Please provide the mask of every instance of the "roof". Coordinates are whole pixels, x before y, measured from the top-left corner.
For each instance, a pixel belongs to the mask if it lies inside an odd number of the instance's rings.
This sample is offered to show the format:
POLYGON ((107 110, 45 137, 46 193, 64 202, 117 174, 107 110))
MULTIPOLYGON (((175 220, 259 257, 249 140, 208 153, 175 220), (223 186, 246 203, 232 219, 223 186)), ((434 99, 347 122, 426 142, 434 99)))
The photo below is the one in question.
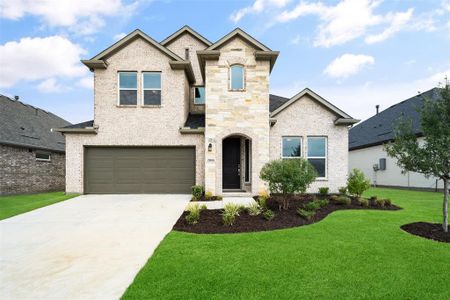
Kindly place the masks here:
POLYGON ((74 133, 93 134, 97 134, 98 128, 98 126, 94 125, 94 120, 89 120, 91 121, 87 121, 62 127, 56 128, 54 128, 54 131, 66 134, 74 133))
POLYGON ((424 97, 434 101, 440 97, 439 92, 439 88, 434 88, 430 90, 396 104, 375 115, 354 127, 349 131, 349 150, 354 150, 382 144, 393 139, 394 135, 393 128, 396 122, 400 117, 404 116, 412 119, 413 132, 418 136, 422 135, 420 114, 417 110, 422 107, 424 103, 424 97))
POLYGON ((274 111, 289 100, 289 98, 284 97, 271 94, 269 94, 269 99, 270 103, 269 106, 270 112, 272 112, 274 111))
POLYGON ((161 45, 166 46, 175 40, 181 35, 184 33, 189 33, 207 46, 210 46, 212 43, 207 39, 197 32, 191 28, 189 26, 185 25, 177 31, 166 38, 160 42, 161 45))
POLYGON ((60 152, 65 152, 65 140, 63 134, 56 132, 52 132, 52 128, 67 126, 71 123, 51 113, 44 110, 24 103, 20 101, 11 99, 3 95, 0 95, 0 144, 25 147, 29 148, 42 149, 60 152))
POLYGON ((215 50, 236 36, 239 36, 259 50, 266 51, 271 51, 271 49, 264 45, 241 29, 239 28, 235 28, 235 29, 208 47, 206 50, 215 50))
POLYGON ((278 96, 272 95, 273 99, 273 103, 270 104, 271 109, 271 113, 270 117, 274 117, 282 111, 300 99, 305 95, 307 95, 332 112, 336 114, 338 118, 335 122, 336 125, 351 125, 355 123, 359 122, 359 120, 354 119, 349 115, 332 104, 310 89, 306 88, 291 98, 286 101, 286 98, 278 96))
POLYGON ((189 114, 185 123, 184 126, 186 128, 194 129, 203 128, 205 127, 205 115, 203 114, 189 114))
POLYGON ((62 128, 71 129, 83 129, 89 127, 93 127, 94 125, 94 120, 89 120, 91 121, 87 121, 80 123, 74 124, 62 127, 62 128))

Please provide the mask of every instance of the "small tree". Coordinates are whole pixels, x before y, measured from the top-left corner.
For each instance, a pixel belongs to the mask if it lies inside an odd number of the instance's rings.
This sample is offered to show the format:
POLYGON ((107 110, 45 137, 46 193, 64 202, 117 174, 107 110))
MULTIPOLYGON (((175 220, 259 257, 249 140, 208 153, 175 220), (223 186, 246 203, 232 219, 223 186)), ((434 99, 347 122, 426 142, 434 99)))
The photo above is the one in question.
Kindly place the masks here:
POLYGON ((271 193, 277 193, 282 194, 283 202, 283 209, 289 209, 289 200, 288 196, 297 192, 304 193, 309 186, 315 179, 317 177, 317 173, 314 167, 307 161, 303 159, 278 159, 265 164, 260 173, 260 178, 268 182, 271 193))
POLYGON ((448 182, 450 178, 450 93, 448 80, 445 78, 445 86, 440 89, 440 98, 433 101, 424 97, 424 105, 419 110, 421 118, 421 126, 424 139, 423 145, 419 144, 417 138, 412 129, 412 121, 404 118, 400 119, 398 123, 394 126, 395 137, 394 141, 385 146, 388 155, 397 159, 397 164, 405 171, 419 172, 423 174, 427 177, 434 176, 443 180, 444 186, 443 215, 443 222, 442 224, 444 232, 448 232, 448 195, 449 189, 448 182))
POLYGON ((370 180, 366 178, 364 174, 361 170, 357 169, 353 169, 350 173, 347 180, 347 189, 349 193, 358 197, 362 195, 364 191, 370 188, 370 180))

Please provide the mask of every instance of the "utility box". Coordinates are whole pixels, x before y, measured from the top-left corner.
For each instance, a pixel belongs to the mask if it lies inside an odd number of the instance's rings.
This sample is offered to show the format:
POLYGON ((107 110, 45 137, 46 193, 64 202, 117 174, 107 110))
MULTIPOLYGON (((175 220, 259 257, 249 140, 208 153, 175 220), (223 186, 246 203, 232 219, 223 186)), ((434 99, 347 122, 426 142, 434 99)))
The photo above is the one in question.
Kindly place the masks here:
POLYGON ((386 170, 386 158, 380 158, 379 161, 379 170, 386 170))

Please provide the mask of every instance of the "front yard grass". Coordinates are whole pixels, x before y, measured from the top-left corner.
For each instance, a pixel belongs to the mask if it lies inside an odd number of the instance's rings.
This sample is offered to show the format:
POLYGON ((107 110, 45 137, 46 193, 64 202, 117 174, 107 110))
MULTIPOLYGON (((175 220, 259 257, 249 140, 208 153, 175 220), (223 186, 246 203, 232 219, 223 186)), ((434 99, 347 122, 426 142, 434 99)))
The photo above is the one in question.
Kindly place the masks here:
POLYGON ((368 197, 374 195, 390 199, 404 210, 397 211, 353 210, 336 211, 320 222, 308 226, 264 232, 232 234, 195 234, 173 231, 166 237, 123 295, 123 299, 246 299, 341 298, 428 299, 450 299, 448 272, 450 268, 450 245, 411 235, 401 230, 400 225, 418 221, 441 222, 442 194, 436 193, 407 191, 390 189, 372 188, 364 196, 368 197))
POLYGON ((62 201, 78 196, 77 194, 71 194, 67 195, 63 192, 52 192, 48 193, 42 193, 36 194, 22 195, 0 196, 0 220, 1 220, 46 206, 62 201))

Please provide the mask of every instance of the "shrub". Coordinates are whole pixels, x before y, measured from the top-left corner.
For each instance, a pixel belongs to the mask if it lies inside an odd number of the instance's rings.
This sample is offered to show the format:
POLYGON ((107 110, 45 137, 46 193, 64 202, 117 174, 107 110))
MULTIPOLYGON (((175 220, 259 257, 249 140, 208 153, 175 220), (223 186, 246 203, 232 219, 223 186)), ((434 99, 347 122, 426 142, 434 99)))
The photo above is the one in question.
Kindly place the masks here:
POLYGON ((329 191, 329 188, 327 187, 320 187, 319 190, 319 194, 322 195, 328 195, 329 191))
POLYGON ((239 216, 239 212, 241 208, 242 207, 238 205, 233 203, 229 203, 224 206, 224 210, 222 214, 223 223, 226 225, 230 226, 234 224, 236 217, 239 216))
POLYGON ((267 200, 268 198, 264 196, 259 196, 257 201, 258 201, 259 206, 263 209, 266 209, 267 207, 267 200))
POLYGON ((363 192, 369 188, 370 188, 370 181, 365 177, 363 172, 357 169, 353 169, 349 175, 347 182, 347 188, 350 194, 360 197, 363 193, 363 192))
POLYGON ((259 203, 251 203, 247 208, 248 214, 251 216, 256 216, 260 214, 261 212, 261 207, 257 204, 259 203))
POLYGON ((377 200, 377 196, 371 196, 369 199, 374 201, 377 200))
POLYGON ((223 197, 221 196, 216 196, 216 198, 215 196, 216 200, 223 200, 223 197))
POLYGON ((265 164, 260 173, 260 178, 263 180, 268 182, 270 191, 272 193, 280 193, 283 197, 283 209, 289 209, 289 200, 288 196, 297 192, 304 193, 311 183, 315 180, 317 173, 314 167, 305 159, 278 159, 265 164))
POLYGON ((263 216, 266 220, 270 221, 271 220, 275 217, 275 213, 272 210, 268 209, 267 210, 263 212, 263 216))
POLYGON ((305 210, 311 211, 315 211, 321 208, 320 204, 318 200, 315 200, 310 202, 305 205, 304 206, 305 210))
POLYGON ((391 199, 385 199, 385 205, 390 206, 392 205, 392 203, 391 199))
POLYGON ((357 198, 357 200, 358 204, 364 207, 368 207, 369 205, 369 200, 361 197, 357 198))
POLYGON ((307 220, 311 220, 315 215, 315 213, 317 212, 313 211, 306 210, 299 208, 297 211, 298 214, 303 218, 307 220))
POLYGON ((336 204, 346 205, 350 205, 351 203, 351 199, 349 197, 345 196, 338 196, 335 202, 336 202, 336 204))
POLYGON ((347 193, 347 187, 340 187, 338 190, 341 195, 346 195, 347 193))
POLYGON ((385 206, 385 200, 383 199, 376 199, 375 201, 376 205, 383 207, 385 206))
POLYGON ((211 200, 213 196, 212 193, 212 192, 206 192, 205 195, 205 200, 211 200))
POLYGON ((198 223, 200 217, 200 213, 202 209, 198 204, 190 204, 187 208, 187 210, 189 213, 185 218, 188 223, 192 225, 198 223))
POLYGON ((200 199, 203 194, 204 188, 203 190, 203 186, 198 185, 194 185, 193 187, 192 185, 192 192, 193 198, 194 196, 196 200, 200 199))
POLYGON ((333 202, 336 202, 339 196, 337 195, 333 195, 328 198, 333 202))
POLYGON ((200 206, 200 210, 206 210, 207 208, 208 207, 204 204, 200 206))
POLYGON ((317 200, 317 201, 319 204, 321 208, 327 206, 329 203, 330 202, 326 199, 322 199, 324 200, 317 200))

